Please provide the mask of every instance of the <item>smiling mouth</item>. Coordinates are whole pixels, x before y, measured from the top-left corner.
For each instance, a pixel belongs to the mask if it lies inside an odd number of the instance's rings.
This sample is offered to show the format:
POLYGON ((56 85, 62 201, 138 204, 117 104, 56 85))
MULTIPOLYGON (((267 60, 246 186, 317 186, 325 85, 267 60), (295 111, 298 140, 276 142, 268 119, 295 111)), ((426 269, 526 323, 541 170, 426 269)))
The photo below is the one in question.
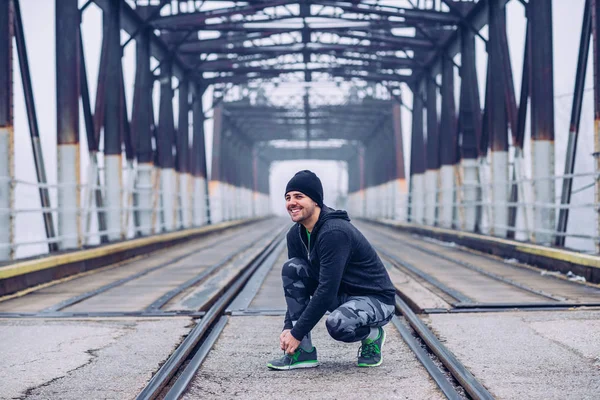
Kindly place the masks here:
POLYGON ((301 209, 290 209, 289 211, 292 215, 296 215, 296 214, 300 213, 301 209))

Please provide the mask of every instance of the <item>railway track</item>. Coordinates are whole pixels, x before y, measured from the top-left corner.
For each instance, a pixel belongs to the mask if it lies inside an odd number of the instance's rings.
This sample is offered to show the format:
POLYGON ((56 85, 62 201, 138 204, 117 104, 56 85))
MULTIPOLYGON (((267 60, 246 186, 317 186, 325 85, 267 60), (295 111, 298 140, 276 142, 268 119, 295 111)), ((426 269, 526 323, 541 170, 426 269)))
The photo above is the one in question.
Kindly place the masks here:
MULTIPOLYGON (((246 270, 236 279, 206 313, 202 319, 154 376, 138 396, 137 400, 147 400, 159 398, 170 399, 179 399, 184 395, 197 374, 202 364, 221 334, 235 310, 242 310, 247 308, 260 287, 267 273, 272 267, 285 244, 282 236, 264 249, 248 266, 246 270)), ((391 320, 403 339, 447 398, 452 399, 494 399, 487 390, 458 360, 435 336, 398 296, 395 304, 398 315, 391 320)))
MULTIPOLYGON (((378 252, 396 268, 435 289, 453 306, 452 312, 500 311, 518 309, 528 310, 535 309, 559 310, 575 307, 600 307, 600 290, 597 286, 585 285, 546 275, 542 276, 539 271, 516 266, 485 255, 479 255, 459 249, 422 241, 406 235, 390 232, 386 229, 375 230, 367 228, 378 252), (499 297, 503 301, 494 301, 499 297)), ((433 310, 425 309, 424 312, 448 312, 448 310, 433 310)))
POLYGON ((164 395, 166 399, 177 399, 184 393, 193 377, 212 346, 225 326, 229 317, 224 315, 227 308, 235 300, 237 295, 242 291, 243 287, 258 269, 272 266, 278 255, 277 248, 281 251, 286 230, 279 233, 272 242, 257 255, 214 303, 186 338, 149 382, 145 389, 138 395, 137 400, 156 399, 167 387, 167 391, 164 395))

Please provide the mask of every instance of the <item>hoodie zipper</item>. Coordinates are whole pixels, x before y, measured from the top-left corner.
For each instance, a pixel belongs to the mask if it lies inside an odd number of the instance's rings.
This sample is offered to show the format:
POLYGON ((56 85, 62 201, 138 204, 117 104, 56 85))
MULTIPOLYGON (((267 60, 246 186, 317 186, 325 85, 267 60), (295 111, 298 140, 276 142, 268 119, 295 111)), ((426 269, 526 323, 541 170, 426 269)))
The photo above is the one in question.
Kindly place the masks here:
POLYGON ((302 238, 301 233, 301 229, 299 229, 299 235, 301 242, 305 248, 307 252, 307 256, 309 261, 310 261, 310 251, 309 247, 307 247, 302 238))

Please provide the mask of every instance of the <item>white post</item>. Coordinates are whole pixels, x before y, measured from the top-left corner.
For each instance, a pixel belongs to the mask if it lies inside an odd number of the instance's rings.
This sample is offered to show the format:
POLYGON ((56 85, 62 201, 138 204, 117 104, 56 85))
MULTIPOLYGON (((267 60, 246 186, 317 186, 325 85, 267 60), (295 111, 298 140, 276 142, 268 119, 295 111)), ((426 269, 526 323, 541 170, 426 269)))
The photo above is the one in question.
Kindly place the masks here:
POLYGON ((121 215, 122 161, 121 155, 104 155, 104 171, 105 201, 107 227, 109 241, 117 240, 121 239, 121 215))
MULTIPOLYGON (((533 165, 532 170, 533 174, 534 202, 541 203, 555 204, 555 184, 554 179, 539 179, 554 175, 554 142, 545 140, 532 140, 532 161, 533 165)), ((538 229, 553 231, 556 229, 555 220, 555 208, 553 207, 535 205, 534 208, 534 234, 535 242, 543 244, 551 244, 553 237, 553 233, 543 232, 537 232, 538 229)))
POLYGON ((210 181, 209 187, 211 224, 215 224, 223 221, 223 203, 222 205, 223 198, 223 194, 224 184, 218 181, 210 181))
POLYGON ((182 226, 185 229, 189 228, 192 223, 191 199, 190 182, 190 175, 187 173, 181 173, 179 176, 179 191, 181 195, 181 204, 182 226))
POLYGON ((463 184, 463 204, 462 204, 464 216, 464 229, 471 232, 475 230, 476 222, 476 206, 478 189, 479 183, 478 179, 477 162, 475 159, 463 159, 461 162, 463 170, 464 179, 463 184))
POLYGON ((427 170, 424 175, 425 184, 424 203, 424 223, 431 226, 436 225, 436 213, 438 194, 438 184, 439 170, 438 169, 434 170, 427 170))
POLYGON ((193 188, 194 193, 193 196, 193 216, 194 226, 201 226, 205 224, 207 219, 206 206, 207 202, 206 201, 207 198, 205 180, 203 177, 193 177, 193 183, 194 187, 193 188))
POLYGON ((146 236, 151 234, 153 230, 152 216, 153 212, 153 193, 152 177, 154 168, 152 163, 140 163, 137 167, 136 192, 139 220, 139 225, 138 232, 142 235, 146 236))
POLYGON ((12 247, 14 236, 13 218, 11 212, 14 208, 14 191, 12 182, 14 171, 14 139, 12 126, 0 127, 0 228, 0 256, 0 260, 8 260, 12 258, 13 251, 12 247))
POLYGON ((424 174, 413 174, 412 197, 411 201, 412 213, 412 222, 419 224, 424 224, 424 174))
POLYGON ((161 171, 161 186, 162 196, 163 214, 165 230, 168 231, 173 231, 176 227, 176 193, 177 195, 175 170, 172 168, 163 168, 161 171))
POLYGON ((440 184, 441 188, 440 197, 440 203, 441 205, 440 210, 439 225, 446 228, 452 228, 454 204, 454 186, 455 177, 453 165, 443 165, 440 170, 440 184))
POLYGON ((80 205, 80 190, 79 186, 80 180, 79 168, 80 164, 79 147, 79 143, 75 144, 66 144, 58 145, 57 150, 57 158, 58 164, 57 168, 58 198, 58 207, 59 211, 58 226, 58 233, 61 238, 60 245, 60 249, 74 249, 80 247, 80 217, 79 213, 80 205))
POLYGON ((494 236, 502 237, 506 237, 508 221, 508 211, 507 202, 509 198, 508 162, 508 152, 504 151, 491 151, 492 171, 492 196, 493 208, 492 227, 494 236))

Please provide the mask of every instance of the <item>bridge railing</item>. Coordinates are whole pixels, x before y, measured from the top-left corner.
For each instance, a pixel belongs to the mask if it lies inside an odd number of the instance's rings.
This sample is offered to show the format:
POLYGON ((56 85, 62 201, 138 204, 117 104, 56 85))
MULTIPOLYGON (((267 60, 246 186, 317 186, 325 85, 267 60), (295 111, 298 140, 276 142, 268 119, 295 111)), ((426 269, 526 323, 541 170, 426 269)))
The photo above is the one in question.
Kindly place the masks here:
MULTIPOLYGON (((210 201, 215 202, 214 196, 209 196, 204 189, 200 194, 194 193, 192 177, 181 176, 174 185, 170 195, 161 188, 161 170, 154 167, 149 185, 143 186, 137 180, 137 170, 133 169, 123 169, 123 184, 118 191, 119 199, 111 204, 107 200, 107 187, 102 174, 96 175, 85 184, 73 185, 49 183, 43 184, 17 179, 9 179, 15 201, 12 208, 0 208, 0 214, 10 215, 10 225, 2 228, 11 233, 6 241, 0 241, 0 261, 4 261, 42 254, 68 248, 77 248, 201 226, 210 223, 210 201), (59 189, 67 187, 77 189, 79 202, 62 206, 40 207, 40 189, 44 189, 49 204, 58 204, 59 189), (60 218, 77 218, 77 231, 60 233, 60 218), (110 224, 107 218, 116 216, 119 224, 110 224), (172 224, 165 219, 166 212, 173 216, 172 224), (65 242, 76 243, 76 246, 63 246, 65 242), (166 204, 165 198, 172 199, 172 204, 166 204)), ((220 208, 225 211, 215 223, 264 216, 270 212, 266 195, 254 193, 250 190, 229 185, 227 194, 221 198, 220 208)))
POLYGON ((598 213, 600 203, 596 198, 594 189, 600 174, 593 172, 551 176, 538 178, 498 179, 492 180, 485 168, 480 169, 480 176, 473 180, 466 180, 458 167, 450 184, 433 171, 413 177, 411 194, 392 181, 349 195, 348 209, 352 215, 376 219, 385 218, 429 226, 433 226, 509 238, 546 245, 560 245, 586 252, 597 252, 596 247, 600 241, 600 232, 598 226, 598 213), (560 192, 569 179, 572 183, 570 204, 562 204, 560 192), (542 198, 538 193, 548 193, 548 185, 555 194, 553 199, 542 198))

